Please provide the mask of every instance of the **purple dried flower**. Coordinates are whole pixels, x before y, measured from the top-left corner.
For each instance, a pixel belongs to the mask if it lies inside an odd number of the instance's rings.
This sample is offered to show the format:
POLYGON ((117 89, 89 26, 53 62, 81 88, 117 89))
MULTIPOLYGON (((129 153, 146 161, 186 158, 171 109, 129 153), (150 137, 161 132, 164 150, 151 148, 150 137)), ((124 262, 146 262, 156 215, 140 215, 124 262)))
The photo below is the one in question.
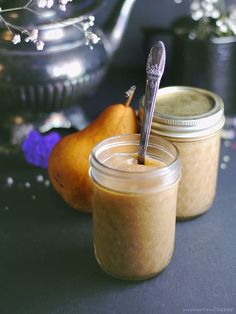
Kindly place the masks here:
POLYGON ((51 152, 56 143, 60 140, 61 136, 56 132, 51 132, 46 135, 42 135, 38 132, 35 129, 28 134, 27 138, 23 141, 22 145, 22 149, 24 153, 26 161, 31 164, 44 168, 48 168, 48 159, 51 152))

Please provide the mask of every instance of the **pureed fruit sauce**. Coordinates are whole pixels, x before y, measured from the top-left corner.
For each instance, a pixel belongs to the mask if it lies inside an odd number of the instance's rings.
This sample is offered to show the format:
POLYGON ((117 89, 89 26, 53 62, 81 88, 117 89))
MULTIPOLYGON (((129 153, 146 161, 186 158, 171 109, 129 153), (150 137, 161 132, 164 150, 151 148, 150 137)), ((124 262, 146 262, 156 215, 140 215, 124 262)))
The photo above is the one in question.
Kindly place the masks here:
POLYGON ((137 156, 140 134, 129 134, 109 138, 99 144, 94 148, 90 158, 90 174, 93 185, 93 234, 96 259, 104 271, 118 278, 132 280, 143 280, 158 275, 168 264, 171 258, 174 247, 176 214, 177 193, 180 174, 180 167, 179 154, 175 146, 169 142, 155 136, 150 136, 147 158, 144 165, 137 165, 137 156))
MULTIPOLYGON (((206 90, 189 87, 179 86, 161 88, 158 93, 154 116, 152 124, 151 133, 166 139, 175 144, 179 150, 182 170, 182 175, 179 185, 177 205, 177 219, 187 219, 192 218, 201 214, 208 210, 211 206, 215 196, 217 179, 220 144, 220 132, 224 124, 224 107, 221 98, 215 94, 206 90)), ((143 114, 143 103, 142 101, 139 110, 139 120, 141 124, 143 114)))

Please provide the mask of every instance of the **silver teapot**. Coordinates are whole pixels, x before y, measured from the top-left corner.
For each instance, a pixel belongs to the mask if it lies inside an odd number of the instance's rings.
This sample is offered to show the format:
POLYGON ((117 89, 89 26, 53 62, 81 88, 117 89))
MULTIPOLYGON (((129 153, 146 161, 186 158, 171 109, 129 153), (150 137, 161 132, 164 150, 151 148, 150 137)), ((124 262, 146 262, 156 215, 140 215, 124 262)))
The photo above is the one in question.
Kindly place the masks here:
MULTIPOLYGON (((36 51, 35 46, 23 42, 17 45, 13 45, 9 32, 2 21, 0 25, 0 113, 1 117, 8 113, 12 114, 25 112, 36 114, 62 110, 68 106, 76 104, 80 97, 91 94, 102 80, 112 56, 119 46, 126 27, 129 16, 136 0, 118 0, 103 29, 94 28, 94 32, 100 37, 100 41, 91 49, 86 45, 84 34, 75 27, 82 15, 94 14, 99 7, 104 5, 104 1, 87 1, 75 0, 68 5, 67 11, 63 15, 59 10, 51 9, 44 10, 43 15, 30 15, 28 11, 19 13, 12 11, 5 13, 4 18, 9 22, 29 29, 35 27, 39 30, 40 36, 45 43, 44 51, 36 51)), ((3 9, 5 4, 9 1, 0 0, 0 5, 3 9)), ((11 6, 19 4, 19 1, 11 1, 11 6)))

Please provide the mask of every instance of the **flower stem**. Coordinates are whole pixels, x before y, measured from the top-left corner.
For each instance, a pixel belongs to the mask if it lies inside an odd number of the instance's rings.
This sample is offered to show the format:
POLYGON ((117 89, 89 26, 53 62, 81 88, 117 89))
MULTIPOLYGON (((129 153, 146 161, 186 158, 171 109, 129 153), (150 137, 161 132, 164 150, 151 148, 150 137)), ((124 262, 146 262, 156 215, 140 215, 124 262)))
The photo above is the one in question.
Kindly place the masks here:
POLYGON ((8 28, 9 27, 12 29, 14 29, 22 33, 27 33, 27 31, 21 27, 18 26, 7 22, 6 27, 8 24, 8 28))
POLYGON ((226 13, 225 2, 224 0, 219 0, 219 9, 221 13, 222 18, 223 17, 226 17, 226 13))
POLYGON ((2 9, 1 8, 0 14, 8 12, 17 11, 24 9, 26 7, 16 7, 16 8, 2 9))
POLYGON ((13 33, 8 24, 6 20, 0 15, 0 17, 3 22, 6 26, 9 32, 13 35, 13 33))
POLYGON ((27 7, 31 4, 32 0, 29 0, 25 6, 23 7, 25 8, 29 8, 27 7))

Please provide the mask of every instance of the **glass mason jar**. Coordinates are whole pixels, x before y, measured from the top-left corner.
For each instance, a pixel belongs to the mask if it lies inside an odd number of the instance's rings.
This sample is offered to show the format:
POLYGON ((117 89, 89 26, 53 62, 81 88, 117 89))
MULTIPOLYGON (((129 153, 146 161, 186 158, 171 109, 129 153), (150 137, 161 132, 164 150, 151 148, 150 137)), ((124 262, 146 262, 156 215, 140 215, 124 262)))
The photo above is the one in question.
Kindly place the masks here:
POLYGON ((93 183, 93 227, 94 245, 96 258, 101 267, 106 273, 122 279, 133 280, 140 280, 152 277, 161 272, 168 264, 171 258, 174 246, 176 213, 177 192, 180 175, 180 161, 176 147, 169 142, 155 136, 150 137, 147 156, 161 163, 163 168, 143 166, 142 171, 126 169, 113 166, 107 166, 106 161, 113 156, 120 157, 137 155, 140 136, 139 134, 127 134, 108 138, 95 146, 90 157, 90 176, 93 183))
MULTIPOLYGON (((152 126, 151 133, 168 140, 175 144, 179 150, 182 170, 182 175, 179 185, 177 207, 177 218, 181 220, 195 217, 207 211, 212 204, 215 196, 217 179, 220 144, 220 131, 222 128, 225 120, 223 111, 224 107, 221 98, 215 94, 206 90, 189 87, 177 86, 161 88, 158 93, 152 126)), ((142 121, 143 113, 143 102, 139 109, 139 121, 142 121)))

